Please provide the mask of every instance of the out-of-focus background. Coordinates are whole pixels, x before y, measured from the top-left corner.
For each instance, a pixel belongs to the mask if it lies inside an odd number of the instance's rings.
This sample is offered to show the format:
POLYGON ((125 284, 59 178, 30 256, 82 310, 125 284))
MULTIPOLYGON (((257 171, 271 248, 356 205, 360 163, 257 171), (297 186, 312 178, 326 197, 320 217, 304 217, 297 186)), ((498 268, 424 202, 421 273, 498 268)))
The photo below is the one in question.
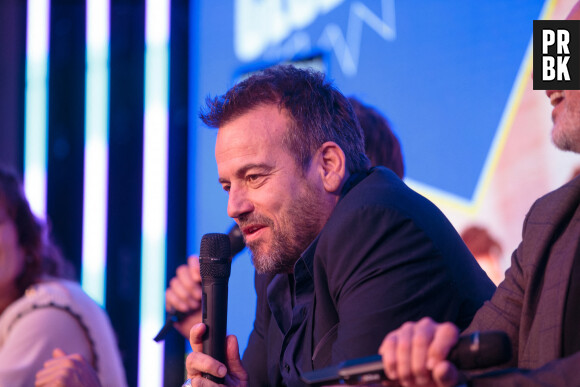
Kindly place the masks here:
MULTIPOLYGON (((532 90, 531 40, 533 19, 564 19, 575 1, 507 0, 471 1, 331 0, 26 0, 5 0, 0 3, 0 162, 21 172, 34 212, 49 221, 54 239, 74 266, 84 289, 107 310, 117 334, 130 386, 174 386, 182 383, 185 340, 173 331, 161 345, 152 340, 164 321, 164 290, 175 269, 190 254, 197 253, 202 234, 227 231, 233 223, 226 215, 227 197, 218 183, 213 151, 216 132, 203 126, 196 116, 206 97, 224 93, 232 84, 255 71, 283 61, 316 68, 325 72, 345 95, 354 96, 386 115, 401 143, 406 167, 406 183, 439 205, 465 239, 494 279, 499 282, 518 243, 525 214, 535 199, 568 181, 580 166, 579 158, 556 150, 550 141, 550 103, 544 92, 532 90)), ((227 329, 238 336, 242 350, 246 345, 254 314, 253 267, 246 251, 233 261, 227 329)))

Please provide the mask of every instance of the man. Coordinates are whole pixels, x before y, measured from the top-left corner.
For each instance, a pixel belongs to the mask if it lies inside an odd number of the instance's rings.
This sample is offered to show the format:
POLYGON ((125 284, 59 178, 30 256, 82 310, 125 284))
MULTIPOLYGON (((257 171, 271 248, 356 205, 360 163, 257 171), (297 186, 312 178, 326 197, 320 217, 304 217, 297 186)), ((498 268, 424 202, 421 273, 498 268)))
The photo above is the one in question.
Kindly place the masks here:
MULTIPOLYGON (((512 262, 505 279, 499 286, 492 299, 479 310, 467 331, 482 330, 503 330, 511 337, 514 357, 507 366, 519 367, 482 375, 470 382, 474 386, 580 386, 580 243, 580 179, 577 177, 567 184, 537 200, 530 210, 524 222, 522 242, 512 256, 512 262)), ((457 340, 459 329, 450 323, 438 324, 427 318, 416 323, 407 323, 384 339, 380 351, 387 376, 406 386, 417 385, 454 386, 461 380, 457 369, 444 359, 457 340)), ((547 94, 553 106, 552 117, 553 121, 552 140, 559 149, 580 153, 580 90, 555 91, 550 89, 547 94)), ((580 3, 576 3, 567 20, 580 20, 580 3)))
POLYGON ((439 320, 451 320, 464 327, 495 288, 477 264, 453 227, 434 205, 408 188, 392 171, 382 167, 369 169, 360 126, 347 99, 318 73, 287 66, 277 66, 252 76, 231 89, 223 96, 208 101, 208 110, 200 115, 208 126, 218 128, 215 151, 220 185, 228 194, 228 213, 240 227, 256 268, 257 313, 253 331, 241 362, 236 337, 228 337, 226 365, 200 352, 205 325, 199 324, 191 328, 190 339, 193 351, 186 362, 189 378, 200 378, 202 372, 225 378, 227 385, 302 385, 300 374, 348 359, 376 353, 378 340, 405 320, 429 316, 439 320))
MULTIPOLYGON (((363 103, 353 96, 349 96, 348 100, 351 105, 363 131, 365 142, 365 153, 373 166, 384 166, 390 169, 403 180, 405 170, 403 156, 400 143, 397 137, 393 132, 387 119, 374 108, 363 103)), ((169 312, 180 312, 180 319, 172 324, 184 337, 188 338, 191 327, 195 324, 201 322, 201 280, 198 257, 193 255, 188 258, 188 263, 179 266, 166 291, 166 307, 169 312)), ((234 241, 231 249, 238 251, 244 248, 239 237, 240 233, 236 223, 228 233, 234 241)))

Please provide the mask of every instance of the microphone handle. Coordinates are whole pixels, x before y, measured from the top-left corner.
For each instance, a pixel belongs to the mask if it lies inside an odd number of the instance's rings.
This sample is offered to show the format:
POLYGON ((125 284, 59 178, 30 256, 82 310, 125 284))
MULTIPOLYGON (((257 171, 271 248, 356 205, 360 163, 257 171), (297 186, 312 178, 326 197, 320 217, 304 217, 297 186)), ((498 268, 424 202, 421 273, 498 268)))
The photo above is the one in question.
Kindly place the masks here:
POLYGON ((481 369, 499 365, 504 363, 510 360, 512 356, 512 348, 510 339, 505 332, 499 331, 486 331, 482 332, 476 331, 468 335, 460 336, 458 343, 451 350, 447 358, 451 362, 460 370, 468 370, 481 369))
MULTIPOLYGON (((460 336, 458 342, 451 350, 447 358, 451 362, 460 370, 482 369, 502 364, 510 360, 512 355, 511 341, 505 332, 497 331, 486 331, 484 332, 475 332, 468 335, 460 336)), ((336 365, 304 373, 300 378, 307 384, 317 386, 340 384, 373 384, 387 379, 384 372, 381 355, 377 354, 365 357, 348 360, 336 365)))
MULTIPOLYGON (((212 278, 210 279, 205 279, 202 284, 202 321, 206 326, 206 331, 202 339, 203 351, 206 354, 225 364, 226 362, 226 340, 227 318, 228 286, 228 278, 212 278)), ((220 384, 224 384, 224 378, 218 378, 212 375, 204 374, 204 377, 220 384)))
POLYGON ((184 320, 189 315, 193 314, 193 312, 180 312, 173 309, 166 313, 166 318, 164 326, 160 330, 154 338, 154 341, 159 342, 163 341, 169 332, 173 327, 175 322, 180 322, 184 320))

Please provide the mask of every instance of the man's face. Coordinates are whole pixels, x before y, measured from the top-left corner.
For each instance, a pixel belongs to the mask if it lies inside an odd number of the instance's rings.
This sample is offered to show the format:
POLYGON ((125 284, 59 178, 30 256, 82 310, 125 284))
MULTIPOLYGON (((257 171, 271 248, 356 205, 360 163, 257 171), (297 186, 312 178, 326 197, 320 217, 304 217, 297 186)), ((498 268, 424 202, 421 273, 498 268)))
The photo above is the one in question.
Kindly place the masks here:
MULTIPOLYGON (((559 91, 549 90, 546 92, 551 102, 554 107, 552 113, 553 126, 552 133, 552 140, 557 147, 563 150, 580 153, 580 90, 567 90, 559 91)), ((567 19, 568 20, 580 20, 580 3, 575 5, 567 19)))
POLYGON ((276 105, 262 105, 220 127, 218 131, 215 152, 220 182, 229 195, 228 204, 228 213, 239 225, 247 245, 252 253, 252 257, 256 270, 261 273, 277 273, 292 272, 294 264, 301 254, 321 230, 332 210, 325 199, 326 194, 317 176, 316 168, 311 167, 306 171, 296 164, 295 159, 282 144, 282 138, 290 123, 284 111, 280 111, 276 105))

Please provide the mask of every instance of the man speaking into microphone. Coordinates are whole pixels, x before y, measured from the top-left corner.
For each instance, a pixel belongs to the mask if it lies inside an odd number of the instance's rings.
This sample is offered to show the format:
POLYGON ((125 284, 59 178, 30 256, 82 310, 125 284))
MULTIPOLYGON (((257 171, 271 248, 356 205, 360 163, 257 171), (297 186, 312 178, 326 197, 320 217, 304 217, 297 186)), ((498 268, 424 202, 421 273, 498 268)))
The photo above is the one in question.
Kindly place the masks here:
MULTIPOLYGON (((254 75, 231 88, 225 95, 207 100, 207 107, 200 115, 203 123, 218 130, 215 151, 220 184, 228 194, 228 214, 240 227, 256 268, 257 311, 253 330, 242 360, 235 336, 227 337, 226 362, 220 362, 203 353, 201 345, 206 326, 200 323, 191 329, 190 340, 193 350, 186 362, 188 378, 195 379, 208 374, 224 379, 225 385, 288 386, 303 385, 300 374, 354 358, 376 354, 381 338, 406 320, 429 316, 438 321, 449 320, 462 327, 467 326, 478 308, 491 296, 495 287, 473 258, 457 233, 441 212, 430 202, 410 189, 391 171, 382 167, 370 168, 360 126, 347 99, 318 72, 277 65, 254 75)), ((204 379, 202 385, 211 385, 211 381, 204 379)))

